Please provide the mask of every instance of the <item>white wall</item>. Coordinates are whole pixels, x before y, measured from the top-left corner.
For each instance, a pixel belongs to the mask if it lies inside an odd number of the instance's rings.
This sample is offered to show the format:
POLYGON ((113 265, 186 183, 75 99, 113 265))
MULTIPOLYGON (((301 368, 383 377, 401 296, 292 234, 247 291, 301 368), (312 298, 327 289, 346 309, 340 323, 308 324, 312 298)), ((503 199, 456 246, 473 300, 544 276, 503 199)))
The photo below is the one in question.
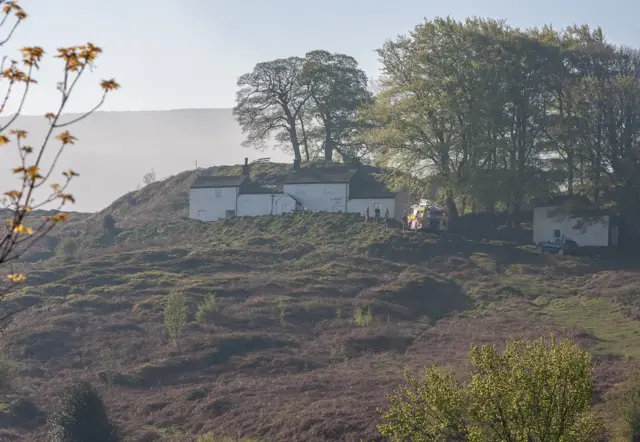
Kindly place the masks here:
POLYGON ((190 189, 190 194, 189 217, 192 219, 198 219, 204 221, 214 221, 221 218, 225 218, 227 210, 236 210, 236 199, 238 191, 238 187, 228 187, 224 188, 198 188, 190 189))
POLYGON ((274 194, 272 199, 272 194, 240 194, 238 197, 238 216, 259 216, 272 214, 277 215, 294 210, 296 201, 290 195, 284 194, 274 194), (272 210, 273 203, 273 212, 272 210))
POLYGON ((272 213, 272 194, 240 194, 238 197, 238 216, 255 216, 268 215, 272 213))
POLYGON ((394 217, 396 220, 401 221, 406 209, 408 215, 408 208, 412 205, 409 193, 405 191, 400 192, 396 193, 395 202, 395 213, 394 217))
POLYGON ((348 192, 348 183, 322 183, 318 184, 314 183, 312 184, 284 184, 283 189, 284 193, 288 193, 296 199, 301 202, 302 206, 311 212, 326 211, 331 212, 346 211, 348 192))
POLYGON ((581 230, 572 228, 581 220, 575 218, 563 217, 553 217, 553 207, 536 207, 533 212, 533 237, 534 243, 540 241, 549 241, 553 239, 554 235, 554 230, 557 229, 568 238, 572 239, 580 246, 609 246, 609 216, 601 216, 598 221, 594 220, 584 221, 584 226, 581 230))
POLYGON ((386 210, 388 207, 390 214, 390 218, 394 218, 395 208, 395 198, 360 199, 350 199, 347 204, 347 211, 351 213, 358 213, 363 214, 367 207, 369 207, 370 216, 373 217, 376 204, 380 206, 380 215, 382 219, 386 210))
POLYGON ((296 200, 291 196, 287 194, 282 194, 278 196, 277 195, 274 201, 274 214, 281 214, 294 211, 296 207, 296 200))

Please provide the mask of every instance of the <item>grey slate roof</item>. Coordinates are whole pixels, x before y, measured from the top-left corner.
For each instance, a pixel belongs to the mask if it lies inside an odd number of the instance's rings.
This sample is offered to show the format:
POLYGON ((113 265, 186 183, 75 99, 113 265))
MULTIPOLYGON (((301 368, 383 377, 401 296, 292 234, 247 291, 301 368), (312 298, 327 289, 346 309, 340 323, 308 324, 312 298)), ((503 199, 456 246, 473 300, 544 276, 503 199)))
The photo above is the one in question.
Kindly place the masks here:
POLYGON ((374 199, 379 198, 383 199, 395 197, 395 193, 391 192, 384 183, 380 181, 370 174, 364 173, 358 173, 352 179, 349 186, 349 199, 374 199))
POLYGON ((240 194, 282 194, 283 192, 281 186, 267 187, 257 182, 249 182, 243 184, 240 188, 240 194))
POLYGON ((284 179, 283 184, 302 184, 325 183, 349 183, 356 172, 349 170, 302 169, 292 173, 284 179))
POLYGON ((215 188, 234 187, 238 187, 246 181, 248 180, 248 176, 198 176, 194 182, 191 186, 191 188, 215 188))

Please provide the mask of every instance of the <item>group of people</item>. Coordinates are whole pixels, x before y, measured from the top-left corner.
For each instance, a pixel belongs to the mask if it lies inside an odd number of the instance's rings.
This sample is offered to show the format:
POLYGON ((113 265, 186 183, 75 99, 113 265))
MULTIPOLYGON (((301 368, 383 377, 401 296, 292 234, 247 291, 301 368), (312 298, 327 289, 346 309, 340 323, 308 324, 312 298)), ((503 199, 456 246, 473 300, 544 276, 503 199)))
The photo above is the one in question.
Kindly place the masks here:
MULTIPOLYGON (((381 210, 377 205, 374 210, 374 214, 373 219, 374 223, 379 223, 381 210)), ((385 209, 384 218, 384 227, 386 228, 388 225, 390 214, 389 209, 387 208, 385 209)), ((371 217, 370 216, 370 209, 368 206, 365 210, 364 215, 365 222, 368 222, 371 217)))

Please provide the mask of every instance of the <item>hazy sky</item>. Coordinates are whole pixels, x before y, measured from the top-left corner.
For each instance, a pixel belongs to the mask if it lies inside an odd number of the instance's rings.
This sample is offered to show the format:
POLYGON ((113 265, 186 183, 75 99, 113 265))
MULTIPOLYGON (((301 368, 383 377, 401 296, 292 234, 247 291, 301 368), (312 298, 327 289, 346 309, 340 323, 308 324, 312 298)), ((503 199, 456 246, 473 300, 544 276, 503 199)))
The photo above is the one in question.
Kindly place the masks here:
MULTIPOLYGON (((507 19, 510 24, 525 27, 551 23, 558 27, 574 23, 601 25, 611 42, 633 45, 640 44, 640 28, 637 24, 640 4, 637 0, 538 0, 534 1, 502 0, 326 0, 320 1, 286 0, 119 0, 20 0, 30 16, 7 49, 9 54, 19 46, 40 44, 51 54, 57 46, 76 44, 88 40, 103 47, 105 52, 93 77, 87 77, 68 110, 74 112, 89 108, 98 96, 95 86, 100 77, 115 77, 125 88, 109 99, 103 110, 136 110, 233 107, 237 76, 251 69, 256 62, 293 55, 303 55, 306 51, 320 48, 354 55, 369 74, 377 73, 377 60, 374 51, 387 39, 408 31, 425 17, 450 15, 460 19, 473 15, 507 19)), ((58 61, 48 57, 38 78, 40 82, 25 109, 28 114, 41 114, 53 109, 59 96, 55 89, 58 61)))

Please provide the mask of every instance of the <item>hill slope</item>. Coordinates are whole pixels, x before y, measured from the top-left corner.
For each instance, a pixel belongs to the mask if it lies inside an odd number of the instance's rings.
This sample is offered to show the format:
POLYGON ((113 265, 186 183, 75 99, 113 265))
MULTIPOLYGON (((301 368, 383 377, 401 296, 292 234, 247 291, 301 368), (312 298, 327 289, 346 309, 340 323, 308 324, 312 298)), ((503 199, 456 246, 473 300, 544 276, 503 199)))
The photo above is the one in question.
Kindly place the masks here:
POLYGON ((291 214, 203 223, 189 220, 165 221, 158 215, 173 203, 172 186, 157 182, 155 189, 167 189, 161 198, 151 185, 139 193, 140 205, 127 206, 122 200, 105 211, 121 218, 119 234, 108 236, 95 227, 99 219, 67 226, 63 236, 73 235, 82 247, 74 260, 51 257, 31 263, 28 284, 8 298, 15 308, 40 301, 39 305, 18 316, 2 340, 2 352, 16 368, 12 391, 1 394, 0 440, 42 440, 42 423, 56 393, 74 379, 86 378, 100 386, 112 414, 130 439, 135 441, 192 440, 208 431, 220 435, 256 437, 262 440, 354 441, 376 439, 377 408, 385 405, 385 393, 403 382, 403 368, 417 375, 425 364, 438 363, 465 375, 469 369, 466 355, 471 344, 502 343, 509 337, 537 337, 552 331, 573 338, 597 355, 598 396, 612 388, 640 355, 637 289, 639 271, 589 259, 540 255, 529 247, 508 243, 469 241, 454 235, 417 235, 362 222, 356 214, 291 214), (164 329, 162 309, 168 292, 181 291, 189 301, 189 324, 179 348, 171 343, 164 329), (217 307, 202 324, 194 322, 196 310, 213 293, 217 307))

